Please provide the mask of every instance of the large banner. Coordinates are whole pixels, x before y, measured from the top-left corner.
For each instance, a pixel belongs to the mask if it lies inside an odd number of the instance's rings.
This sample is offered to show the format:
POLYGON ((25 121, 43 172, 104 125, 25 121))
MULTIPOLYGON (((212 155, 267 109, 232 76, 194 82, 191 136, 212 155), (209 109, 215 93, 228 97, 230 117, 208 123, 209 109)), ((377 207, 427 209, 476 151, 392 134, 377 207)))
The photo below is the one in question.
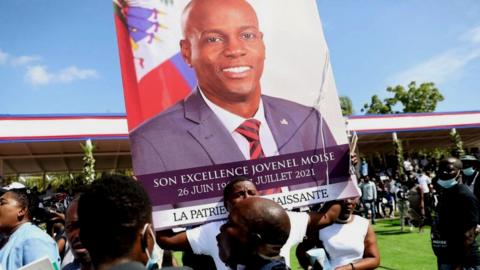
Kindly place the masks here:
POLYGON ((315 0, 253 0, 195 1, 187 6, 188 0, 115 0, 115 15, 134 171, 136 176, 146 189, 154 206, 154 227, 158 229, 195 224, 223 218, 228 214, 221 201, 224 188, 234 177, 243 176, 249 178, 263 194, 287 208, 298 207, 331 200, 357 196, 356 179, 349 173, 350 161, 348 140, 336 90, 317 6, 315 0))

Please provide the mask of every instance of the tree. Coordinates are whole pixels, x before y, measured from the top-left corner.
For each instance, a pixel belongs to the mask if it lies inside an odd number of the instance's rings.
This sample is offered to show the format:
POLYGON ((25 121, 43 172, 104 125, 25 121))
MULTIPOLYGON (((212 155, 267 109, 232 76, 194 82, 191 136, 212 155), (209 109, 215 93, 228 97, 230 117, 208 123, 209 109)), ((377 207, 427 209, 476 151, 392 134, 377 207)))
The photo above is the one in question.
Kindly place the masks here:
POLYGON ((422 83, 418 88, 415 81, 412 81, 408 86, 407 91, 403 86, 399 85, 392 87, 387 87, 386 91, 394 94, 394 96, 390 98, 385 98, 382 102, 377 95, 372 96, 370 104, 366 103, 361 111, 369 114, 373 113, 376 114, 404 113, 425 112, 431 112, 435 111, 437 104, 445 99, 443 96, 435 86, 433 82, 422 83), (402 111, 394 111, 393 107, 400 103, 402 107, 402 111))
POLYGON ((81 144, 82 150, 83 148, 84 154, 83 160, 84 162, 83 173, 86 181, 89 183, 93 182, 96 178, 95 167, 95 159, 93 155, 95 148, 90 139, 87 139, 85 145, 81 144))
POLYGON ((342 111, 342 115, 345 116, 352 115, 353 113, 353 107, 351 99, 347 96, 341 96, 339 97, 341 109, 342 111))
POLYGON ((365 109, 367 114, 389 114, 393 113, 392 110, 392 104, 389 103, 387 99, 384 100, 384 104, 377 95, 373 95, 371 99, 371 104, 365 104, 364 107, 361 111, 364 113, 365 109))
POLYGON ((460 135, 456 130, 455 128, 452 128, 450 134, 450 138, 453 145, 451 152, 452 156, 454 156, 458 158, 463 155, 465 154, 465 152, 463 148, 463 142, 460 135))

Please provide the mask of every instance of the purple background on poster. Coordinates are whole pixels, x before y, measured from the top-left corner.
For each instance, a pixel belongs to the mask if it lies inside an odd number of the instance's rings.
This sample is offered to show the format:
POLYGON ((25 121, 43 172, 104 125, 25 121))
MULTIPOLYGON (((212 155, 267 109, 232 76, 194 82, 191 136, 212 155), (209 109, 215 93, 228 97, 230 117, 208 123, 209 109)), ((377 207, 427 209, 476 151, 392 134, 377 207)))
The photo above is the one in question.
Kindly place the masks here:
POLYGON ((258 191, 272 188, 297 185, 307 183, 312 183, 318 186, 327 184, 325 175, 329 174, 330 184, 346 181, 349 179, 349 145, 342 145, 329 148, 313 150, 253 160, 248 160, 230 163, 172 171, 138 176, 139 180, 148 192, 153 205, 175 204, 175 203, 222 197, 224 187, 234 176, 243 175, 251 179, 256 184, 258 191))

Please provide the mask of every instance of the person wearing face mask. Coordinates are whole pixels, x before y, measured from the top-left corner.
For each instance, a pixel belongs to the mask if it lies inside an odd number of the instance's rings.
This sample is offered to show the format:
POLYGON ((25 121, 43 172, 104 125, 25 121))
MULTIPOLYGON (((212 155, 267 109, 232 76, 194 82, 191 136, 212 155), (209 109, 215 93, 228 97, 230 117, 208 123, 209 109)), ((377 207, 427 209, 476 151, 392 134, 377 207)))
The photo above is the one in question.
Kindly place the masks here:
POLYGON ((438 269, 444 270, 457 269, 480 269, 480 251, 475 239, 478 233, 477 227, 479 223, 479 202, 467 186, 461 183, 461 178, 462 162, 453 156, 440 161, 437 174, 438 178, 433 182, 438 193, 438 204, 436 205, 434 218, 431 231, 432 248, 437 258, 437 263, 438 269))
MULTIPOLYGON (((80 231, 80 241, 89 253, 95 270, 112 270, 159 269, 161 253, 155 239, 152 223, 152 208, 149 198, 142 186, 130 177, 115 175, 107 175, 93 183, 79 199, 78 208, 78 216, 80 231)), ((189 268, 176 268, 180 269, 191 269, 189 268)))
POLYGON ((460 158, 462 162, 463 166, 462 173, 462 180, 465 185, 472 191, 477 198, 478 200, 480 197, 480 183, 479 185, 480 180, 478 180, 480 173, 478 170, 480 162, 478 159, 471 155, 465 155, 460 158))

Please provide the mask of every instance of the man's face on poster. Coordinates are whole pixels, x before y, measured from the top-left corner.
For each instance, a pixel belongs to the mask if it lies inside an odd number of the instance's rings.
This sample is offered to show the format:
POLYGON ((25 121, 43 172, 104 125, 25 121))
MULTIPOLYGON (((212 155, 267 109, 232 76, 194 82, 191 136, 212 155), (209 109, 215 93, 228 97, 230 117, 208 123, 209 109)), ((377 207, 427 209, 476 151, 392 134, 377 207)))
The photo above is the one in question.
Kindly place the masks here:
POLYGON ((254 11, 245 1, 213 1, 215 4, 210 3, 194 5, 184 24, 184 32, 186 39, 181 41, 182 54, 187 63, 194 67, 201 89, 211 100, 220 105, 227 103, 245 102, 260 96, 260 80, 263 70, 265 55, 265 47, 263 41, 263 35, 258 28, 258 21, 254 11))

